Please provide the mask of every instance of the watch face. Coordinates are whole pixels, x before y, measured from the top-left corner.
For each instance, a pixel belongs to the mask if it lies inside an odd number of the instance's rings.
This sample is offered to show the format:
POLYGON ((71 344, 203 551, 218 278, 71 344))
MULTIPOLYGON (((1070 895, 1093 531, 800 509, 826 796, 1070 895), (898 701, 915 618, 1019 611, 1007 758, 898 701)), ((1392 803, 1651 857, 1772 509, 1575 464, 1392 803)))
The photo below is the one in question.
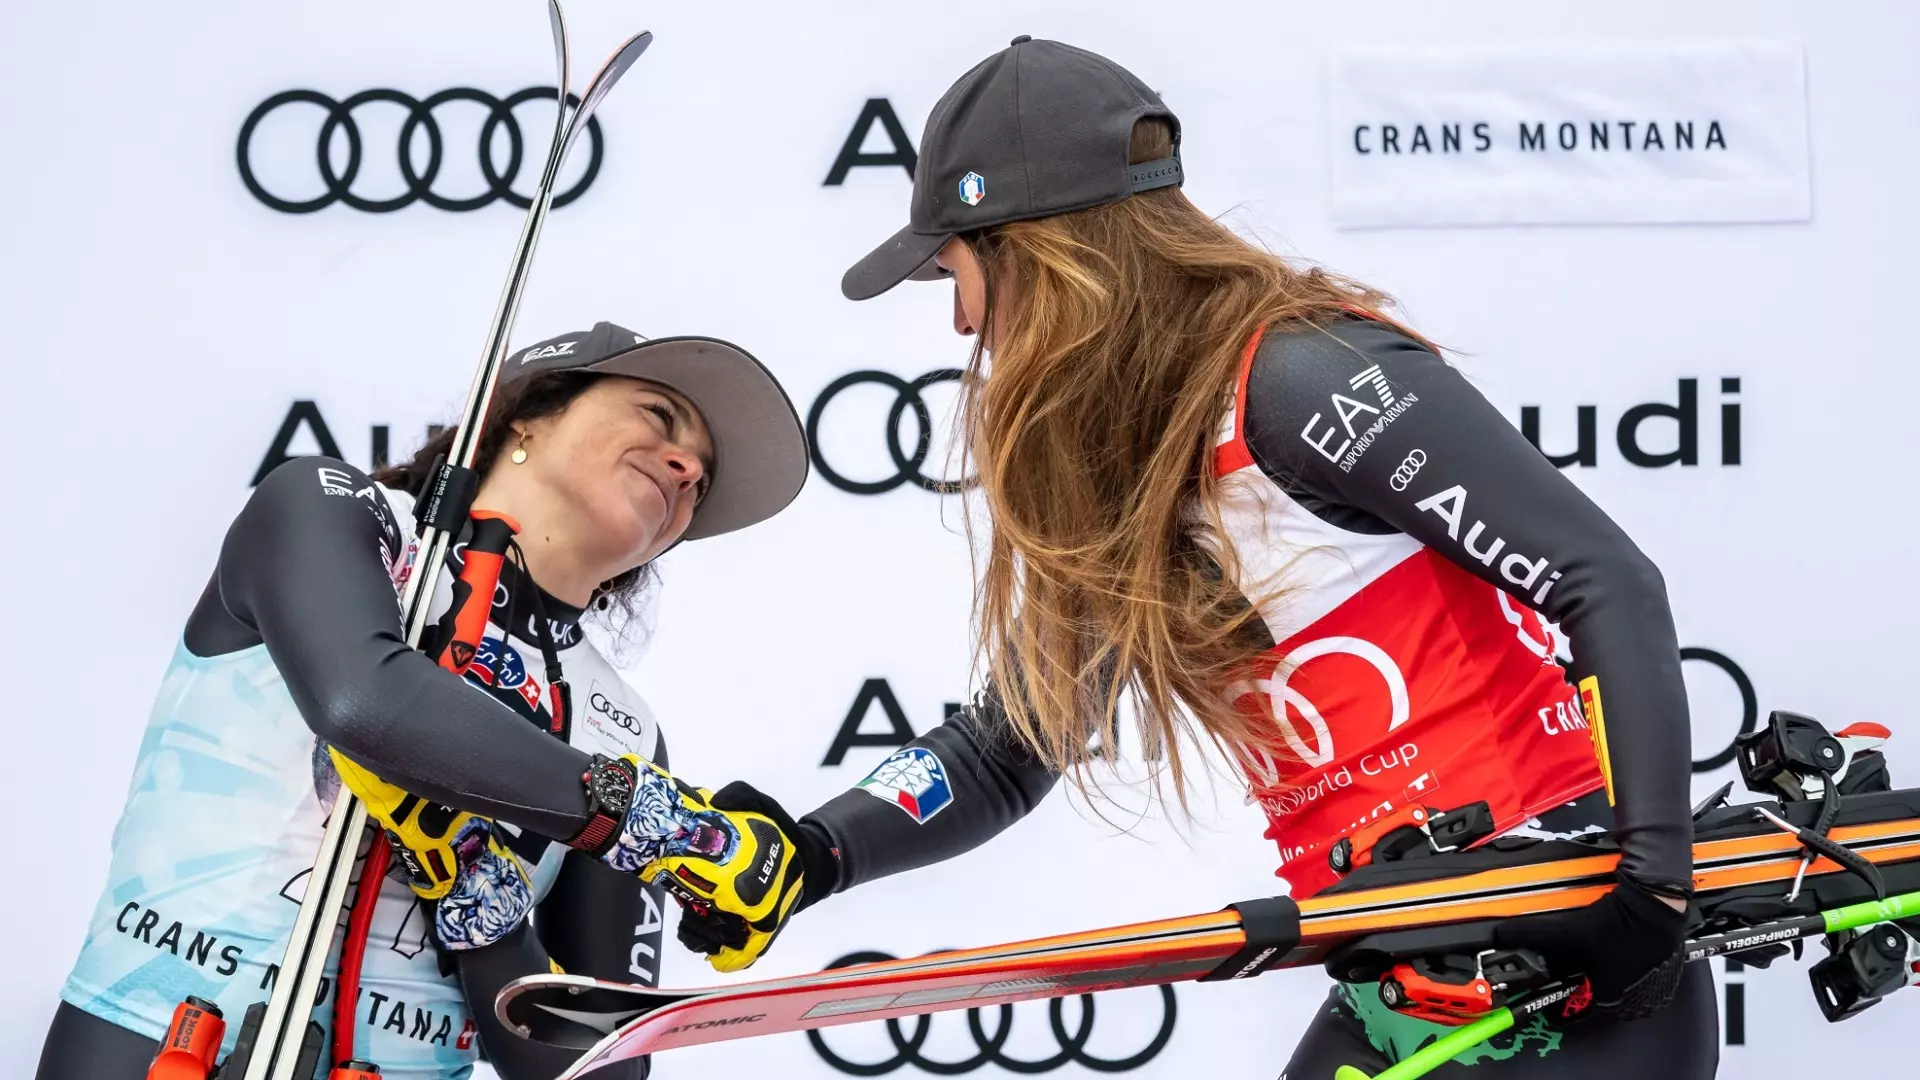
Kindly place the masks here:
POLYGON ((594 782, 594 792, 596 799, 602 806, 615 812, 624 812, 632 801, 632 781, 624 769, 617 765, 610 764, 598 770, 594 782))

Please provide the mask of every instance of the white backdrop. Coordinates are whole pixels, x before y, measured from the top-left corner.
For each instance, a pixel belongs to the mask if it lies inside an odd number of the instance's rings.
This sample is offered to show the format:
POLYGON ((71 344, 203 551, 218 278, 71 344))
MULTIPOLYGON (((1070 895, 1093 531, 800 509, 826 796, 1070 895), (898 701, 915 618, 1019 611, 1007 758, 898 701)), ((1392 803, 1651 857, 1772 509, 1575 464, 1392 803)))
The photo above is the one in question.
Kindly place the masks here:
MULTIPOLYGON (((803 413, 832 379, 863 368, 911 376, 962 362, 945 288, 916 286, 860 306, 839 298, 841 270, 901 222, 910 184, 900 167, 854 167, 841 185, 822 184, 868 98, 887 98, 916 143, 928 109, 955 76, 1020 32, 1110 54, 1158 88, 1183 119, 1189 196, 1270 243, 1388 288, 1514 420, 1537 405, 1548 450, 1571 450, 1578 406, 1597 410, 1597 464, 1567 470, 1664 568, 1684 644, 1723 653, 1753 681, 1760 706, 1891 725, 1895 779, 1920 784, 1920 729, 1903 712, 1913 525, 1900 393, 1914 350, 1884 310, 1915 292, 1916 12, 1905 0, 1820 4, 1710 0, 1548 6, 1511 0, 1144 4, 1063 0, 926 5, 855 2, 646 5, 574 0, 577 63, 590 68, 628 31, 650 27, 658 42, 603 109, 605 164, 580 201, 551 217, 515 342, 612 319, 650 334, 702 332, 738 341, 775 368, 803 413), (1355 45, 1714 42, 1749 37, 1805 50, 1812 218, 1785 224, 1335 230, 1325 70, 1334 51, 1355 45), (1636 403, 1676 401, 1679 379, 1698 379, 1701 461, 1696 467, 1639 468, 1614 446, 1614 425, 1636 403), (1741 464, 1720 465, 1720 404, 1739 403, 1741 464)), ((7 5, 0 13, 8 223, 0 252, 0 322, 8 338, 0 459, 8 464, 4 648, 15 672, 0 802, 18 824, 15 884, 0 895, 9 977, 0 983, 0 1076, 27 1076, 104 874, 109 835, 158 676, 250 479, 295 400, 312 400, 348 459, 366 466, 375 424, 403 454, 456 405, 480 346, 521 215, 516 209, 275 212, 249 194, 236 171, 235 136, 252 108, 283 89, 508 92, 551 82, 544 16, 535 0, 7 5)), ((676 770, 706 785, 746 777, 802 810, 856 780, 887 751, 856 747, 838 768, 818 765, 865 680, 884 678, 917 731, 967 693, 969 567, 956 504, 909 485, 875 497, 842 492, 816 474, 791 510, 761 527, 676 550, 633 680, 666 724, 676 770)), ((1124 837, 1058 796, 997 844, 939 867, 858 890, 802 917, 754 976, 813 970, 852 950, 915 952, 1213 908, 1270 889, 1274 851, 1230 784, 1184 836, 1153 822, 1124 837)), ((1182 989, 1173 1039, 1139 1076, 1274 1077, 1325 988, 1316 971, 1182 989)), ((1722 974, 1743 987, 1744 1042, 1724 1050, 1724 1077, 1866 1072, 1888 1059, 1917 1000, 1895 1000, 1829 1033, 1796 970, 1722 974)), ((886 390, 865 384, 822 415, 822 452, 849 477, 884 478, 886 390)), ((657 1063, 663 1078, 776 1066, 793 1078, 840 1076, 797 1034, 674 1053, 657 1063)), ((270 189, 311 196, 316 110, 291 108, 262 124, 252 160, 270 189)), ((1741 721, 1735 684, 1709 663, 1688 663, 1698 758, 1723 749, 1741 721)), ((1103 1001, 1089 1051, 1116 1058, 1143 1047, 1159 1017, 1153 991, 1103 1001)), ((367 156, 356 191, 398 191, 390 106, 361 110, 367 156)), ((477 109, 445 108, 445 191, 473 192, 477 109)), ((1054 1052, 1043 1006, 1022 1006, 1008 1050, 1033 1059, 1054 1052)), ((951 1060, 974 1052, 959 1013, 938 1019, 926 1052, 951 1060)), ((849 1029, 829 1042, 856 1061, 885 1057, 881 1034, 849 1029)), ((705 967, 672 948, 668 982, 709 981, 705 967)), ((1671 448, 1672 424, 1651 421, 1641 445, 1671 448)), ((1734 776, 1730 767, 1696 779, 1702 792, 1734 776)))

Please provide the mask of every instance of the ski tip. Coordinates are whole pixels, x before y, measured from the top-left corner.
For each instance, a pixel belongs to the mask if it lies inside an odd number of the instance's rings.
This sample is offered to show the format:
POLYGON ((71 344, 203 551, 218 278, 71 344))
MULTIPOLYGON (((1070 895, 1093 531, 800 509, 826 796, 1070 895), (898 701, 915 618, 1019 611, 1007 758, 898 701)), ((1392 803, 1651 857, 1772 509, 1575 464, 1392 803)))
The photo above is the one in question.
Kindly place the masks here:
POLYGON ((555 54, 557 97, 560 112, 564 115, 568 88, 570 82, 568 33, 564 15, 558 0, 548 0, 548 13, 555 54))
POLYGON ((654 36, 651 31, 642 31, 632 36, 617 49, 613 57, 609 62, 609 67, 617 63, 622 67, 629 66, 651 46, 654 36))
POLYGON ((1334 1080, 1372 1080, 1368 1075, 1357 1068, 1350 1066, 1341 1066, 1336 1070, 1334 1080))

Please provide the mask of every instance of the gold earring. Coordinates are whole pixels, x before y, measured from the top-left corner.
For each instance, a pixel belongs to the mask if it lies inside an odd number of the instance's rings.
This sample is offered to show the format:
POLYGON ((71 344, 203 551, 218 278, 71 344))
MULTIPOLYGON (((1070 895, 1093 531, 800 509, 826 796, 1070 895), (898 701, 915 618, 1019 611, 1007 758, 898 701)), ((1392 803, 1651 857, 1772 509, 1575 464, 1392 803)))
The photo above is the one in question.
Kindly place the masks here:
POLYGON ((520 437, 519 443, 511 454, 510 459, 516 465, 524 463, 527 459, 527 453, 524 447, 526 436, 524 432, 520 437))

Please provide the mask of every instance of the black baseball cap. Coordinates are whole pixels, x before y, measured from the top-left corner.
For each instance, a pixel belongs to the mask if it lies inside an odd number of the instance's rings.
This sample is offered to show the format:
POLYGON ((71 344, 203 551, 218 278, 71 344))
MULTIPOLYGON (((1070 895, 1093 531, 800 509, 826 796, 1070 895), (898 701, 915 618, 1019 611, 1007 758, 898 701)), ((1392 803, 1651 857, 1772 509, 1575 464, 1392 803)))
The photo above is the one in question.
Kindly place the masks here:
POLYGON ((734 531, 773 516, 795 499, 808 474, 808 454, 800 421, 784 390, 766 367, 741 348, 718 339, 690 336, 650 338, 603 320, 590 329, 549 338, 509 355, 500 374, 503 384, 544 372, 573 370, 638 378, 660 383, 684 395, 700 412, 712 437, 713 455, 708 491, 695 510, 683 539, 698 539, 734 531))
POLYGON ((1156 93, 1125 69, 1099 55, 1061 43, 1023 35, 961 77, 934 106, 926 125, 915 170, 908 225, 849 269, 842 280, 843 295, 857 301, 877 296, 906 279, 931 280, 946 275, 931 260, 951 237, 962 232, 1107 204, 1146 190, 1178 185, 1184 181, 1178 154, 1179 122, 1156 93), (1138 120, 1163 117, 1174 129, 1174 156, 1162 160, 1129 164, 1132 129, 1138 120))

